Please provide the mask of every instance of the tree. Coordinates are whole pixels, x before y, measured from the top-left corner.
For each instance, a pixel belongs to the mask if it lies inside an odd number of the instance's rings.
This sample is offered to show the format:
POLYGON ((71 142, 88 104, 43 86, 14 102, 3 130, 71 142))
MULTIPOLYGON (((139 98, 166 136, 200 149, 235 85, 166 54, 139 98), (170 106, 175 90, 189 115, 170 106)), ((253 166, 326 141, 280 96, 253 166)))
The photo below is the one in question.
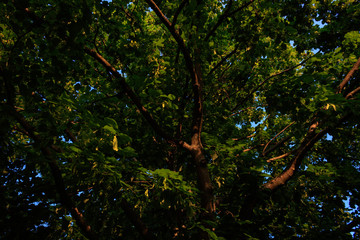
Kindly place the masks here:
POLYGON ((354 239, 359 237, 360 170, 359 127, 360 105, 359 99, 360 31, 360 3, 350 0, 328 1, 207 1, 193 0, 171 1, 78 1, 70 0, 54 1, 22 0, 1 2, 1 56, 0 60, 1 92, 0 118, 1 180, 1 238, 10 239, 211 239, 354 239))

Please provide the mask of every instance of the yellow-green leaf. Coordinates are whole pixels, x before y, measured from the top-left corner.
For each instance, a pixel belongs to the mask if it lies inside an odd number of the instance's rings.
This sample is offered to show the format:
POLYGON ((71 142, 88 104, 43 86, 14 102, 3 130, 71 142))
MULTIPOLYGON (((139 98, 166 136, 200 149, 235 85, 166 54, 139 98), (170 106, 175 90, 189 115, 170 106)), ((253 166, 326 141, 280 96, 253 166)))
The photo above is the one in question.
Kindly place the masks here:
POLYGON ((113 150, 118 151, 118 143, 117 138, 118 137, 114 136, 113 141, 113 150))

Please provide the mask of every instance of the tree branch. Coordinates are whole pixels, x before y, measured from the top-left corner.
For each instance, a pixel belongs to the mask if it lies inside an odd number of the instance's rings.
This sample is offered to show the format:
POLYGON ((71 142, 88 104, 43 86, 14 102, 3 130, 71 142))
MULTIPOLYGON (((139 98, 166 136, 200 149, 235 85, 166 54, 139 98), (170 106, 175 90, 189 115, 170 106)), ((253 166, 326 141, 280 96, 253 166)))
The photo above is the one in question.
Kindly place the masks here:
POLYGON ((184 41, 181 37, 179 33, 169 21, 156 4, 153 0, 146 0, 146 1, 166 27, 170 32, 178 44, 179 47, 184 56, 186 66, 190 74, 192 81, 193 86, 194 102, 193 125, 193 129, 192 140, 191 145, 193 146, 197 145, 201 145, 200 136, 202 122, 203 116, 202 92, 202 80, 200 66, 198 62, 194 69, 193 61, 187 48, 185 45, 184 41))
POLYGON ((265 156, 269 153, 273 151, 281 146, 282 146, 283 143, 287 141, 292 137, 290 136, 286 136, 288 137, 285 137, 282 139, 277 143, 267 150, 268 151, 263 152, 263 156, 265 156))
MULTIPOLYGON (((86 222, 82 214, 76 207, 70 198, 70 194, 66 192, 66 188, 62 178, 61 172, 53 155, 50 148, 59 153, 59 150, 55 148, 52 144, 50 147, 42 147, 41 150, 44 155, 49 161, 48 163, 52 172, 55 182, 57 190, 60 195, 61 201, 70 212, 83 232, 86 237, 90 239, 98 239, 92 231, 90 227, 86 222)), ((155 239, 146 226, 139 217, 134 211, 126 200, 122 198, 121 206, 127 216, 135 226, 140 233, 144 239, 148 240, 155 239)), ((26 130, 16 128, 16 130, 20 131, 33 139, 38 146, 44 146, 42 139, 37 135, 35 134, 34 129, 17 111, 11 111, 11 113, 26 130)), ((77 139, 75 137, 71 139, 73 142, 77 142, 77 139)), ((69 132, 71 136, 73 134, 69 132)), ((68 132, 67 129, 64 131, 68 132)))
POLYGON ((245 3, 238 8, 233 11, 229 13, 228 17, 229 17, 242 10, 248 6, 252 3, 254 2, 254 0, 250 0, 250 1, 245 3))
POLYGON ((231 56, 236 53, 237 49, 237 47, 235 47, 235 49, 229 53, 218 62, 212 69, 208 74, 207 76, 211 75, 215 70, 219 67, 231 56))
POLYGON ((119 80, 121 86, 127 95, 137 107, 140 112, 154 130, 154 131, 162 137, 167 141, 171 143, 177 144, 187 149, 191 148, 190 147, 186 142, 180 140, 174 139, 165 133, 163 130, 154 119, 148 111, 142 104, 140 100, 134 92, 126 82, 125 80, 115 68, 104 58, 94 50, 93 49, 85 48, 85 52, 91 56, 105 67, 115 78, 119 80))
POLYGON ((226 18, 230 17, 236 13, 240 11, 250 5, 255 0, 251 0, 245 3, 238 8, 231 12, 230 13, 230 9, 232 4, 232 0, 229 0, 229 4, 228 4, 226 9, 223 15, 221 15, 218 21, 208 34, 206 36, 204 40, 207 41, 208 41, 211 36, 213 36, 218 27, 223 23, 226 18))
POLYGON ((96 235, 92 230, 90 226, 86 221, 82 213, 77 208, 67 192, 62 176, 61 172, 54 157, 52 152, 49 147, 45 145, 43 140, 40 136, 35 134, 35 130, 26 120, 21 114, 11 107, 9 107, 10 113, 20 124, 39 147, 40 147, 41 151, 47 160, 53 176, 55 182, 56 188, 60 196, 60 201, 69 211, 84 235, 90 239, 98 239, 96 235))
POLYGON ((176 41, 177 42, 180 49, 184 56, 185 60, 186 66, 190 74, 193 81, 194 83, 195 79, 195 72, 193 68, 193 63, 188 50, 184 42, 179 33, 170 22, 162 12, 153 0, 145 0, 148 4, 153 10, 169 31, 176 41))
POLYGON ((237 112, 230 114, 227 118, 237 115, 247 110, 255 108, 256 107, 250 107, 252 106, 248 107, 237 112))
MULTIPOLYGON (((193 113, 192 134, 191 144, 194 146, 201 146, 201 135, 200 137, 202 127, 203 115, 203 109, 202 88, 202 76, 200 64, 197 60, 195 67, 195 79, 193 83, 194 104, 193 113)), ((197 53, 195 54, 199 57, 200 53, 198 49, 196 49, 197 53)))
POLYGON ((268 189, 274 191, 283 185, 293 177, 301 163, 303 158, 305 157, 308 151, 312 148, 314 144, 324 136, 330 129, 335 127, 345 121, 350 115, 346 115, 339 119, 336 123, 331 126, 329 126, 320 131, 321 132, 315 133, 319 125, 319 121, 315 121, 310 127, 307 134, 298 149, 294 150, 295 155, 289 166, 279 176, 262 185, 262 189, 268 189))
POLYGON ((358 87, 352 91, 351 92, 347 94, 346 99, 349 99, 350 98, 360 91, 360 87, 358 87))
POLYGON ((64 131, 67 136, 73 143, 77 142, 77 138, 75 136, 71 131, 69 127, 67 127, 64 131))
POLYGON ((235 111, 239 106, 246 102, 249 97, 250 97, 261 87, 269 80, 274 77, 281 75, 296 68, 297 67, 302 65, 311 58, 314 56, 310 56, 310 57, 304 60, 298 64, 282 71, 278 73, 272 75, 267 78, 251 91, 246 97, 231 110, 231 112, 235 111))
POLYGON ((183 0, 176 11, 173 17, 172 24, 172 26, 175 26, 177 21, 177 19, 180 13, 185 6, 188 2, 190 0, 183 0))
MULTIPOLYGON (((179 33, 164 15, 153 0, 146 0, 146 1, 173 36, 184 56, 186 67, 191 77, 193 88, 193 100, 194 100, 192 128, 191 145, 186 149, 190 150, 197 172, 197 180, 201 194, 201 208, 204 209, 201 213, 201 219, 206 221, 212 219, 215 208, 214 203, 213 188, 203 148, 201 141, 201 133, 203 117, 202 83, 202 76, 200 63, 200 59, 197 59, 195 67, 189 52, 184 42, 179 33)), ((208 233, 201 231, 200 235, 206 239, 208 239, 208 233)), ((200 49, 195 47, 195 56, 200 57, 200 49)))
MULTIPOLYGON (((254 146, 253 146, 247 149, 245 149, 241 152, 247 152, 260 147, 264 146, 264 144, 259 144, 254 146)), ((237 158, 239 155, 236 155, 237 158)))
MULTIPOLYGON (((124 79, 120 74, 112 65, 95 50, 84 47, 85 52, 91 56, 104 66, 112 75, 120 80, 120 83, 125 92, 137 107, 146 120, 147 120, 154 130, 162 137, 168 141, 179 145, 185 148, 190 150, 190 145, 183 141, 179 140, 175 140, 173 139, 165 133, 153 118, 146 108, 142 105, 140 100, 133 91, 127 84, 124 79)), ((40 19, 36 15, 27 8, 24 10, 34 19, 40 19)))
POLYGON ((317 133, 315 131, 319 124, 319 122, 314 122, 310 127, 307 135, 303 141, 302 142, 300 146, 295 152, 295 156, 286 170, 285 170, 278 176, 266 183, 262 186, 264 189, 269 189, 272 191, 274 191, 283 185, 293 177, 301 163, 302 159, 304 158, 306 154, 317 141, 321 138, 328 132, 329 128, 326 128, 317 133))
POLYGON ((276 157, 271 158, 267 160, 268 163, 272 162, 272 161, 284 158, 292 154, 293 152, 294 151, 290 151, 290 152, 280 155, 276 157))
POLYGON ((217 23, 215 25, 209 32, 206 36, 204 40, 206 43, 212 35, 213 35, 216 30, 228 16, 229 13, 232 6, 233 1, 231 0, 229 0, 229 3, 228 3, 224 12, 219 18, 217 23))
POLYGON ((282 133, 288 128, 296 122, 294 121, 292 122, 287 126, 283 129, 275 136, 266 144, 263 150, 262 155, 265 156, 268 152, 265 153, 265 151, 269 144, 282 133))
POLYGON ((352 68, 348 73, 340 84, 337 89, 337 93, 341 93, 341 92, 347 83, 348 82, 355 72, 356 71, 359 69, 360 65, 360 57, 355 64, 354 64, 352 68))
MULTIPOLYGON (((310 126, 310 127, 307 135, 303 141, 298 149, 294 151, 295 155, 291 163, 286 170, 277 177, 264 184, 262 187, 265 189, 269 189, 273 191, 277 189, 283 185, 292 178, 295 173, 300 165, 302 160, 305 156, 308 151, 312 148, 314 144, 324 136, 330 129, 330 126, 324 129, 317 133, 315 133, 316 128, 317 128, 319 124, 318 120, 310 126)), ((350 79, 354 72, 359 69, 360 63, 360 57, 338 87, 337 93, 341 93, 341 92, 345 85, 350 79)), ((336 125, 341 123, 350 115, 346 115, 339 120, 336 125)), ((349 93, 347 97, 351 94, 350 96, 360 90, 360 88, 358 88, 349 93)), ((273 160, 272 158, 267 161, 273 160)))

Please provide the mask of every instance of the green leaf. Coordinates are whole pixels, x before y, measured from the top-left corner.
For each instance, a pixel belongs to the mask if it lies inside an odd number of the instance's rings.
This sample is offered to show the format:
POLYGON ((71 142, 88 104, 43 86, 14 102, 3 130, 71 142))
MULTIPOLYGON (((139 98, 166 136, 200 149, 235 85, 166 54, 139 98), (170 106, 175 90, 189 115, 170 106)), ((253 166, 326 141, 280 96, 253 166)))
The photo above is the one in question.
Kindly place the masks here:
POLYGON ((114 134, 118 133, 117 132, 112 126, 107 125, 103 127, 103 129, 110 132, 114 134))
POLYGON ((114 129, 118 129, 118 125, 116 121, 112 118, 106 117, 105 119, 104 117, 104 122, 108 125, 114 128, 114 129))
POLYGON ((73 146, 68 147, 74 152, 79 153, 81 153, 83 151, 77 147, 73 146))

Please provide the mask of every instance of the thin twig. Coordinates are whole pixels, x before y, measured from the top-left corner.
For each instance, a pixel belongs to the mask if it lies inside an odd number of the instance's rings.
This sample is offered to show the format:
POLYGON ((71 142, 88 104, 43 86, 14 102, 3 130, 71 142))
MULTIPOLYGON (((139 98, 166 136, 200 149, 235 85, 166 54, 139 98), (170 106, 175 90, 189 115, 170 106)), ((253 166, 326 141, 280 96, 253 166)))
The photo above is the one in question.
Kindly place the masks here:
POLYGON ((212 35, 213 35, 216 30, 222 23, 227 17, 232 6, 233 1, 231 0, 229 0, 229 3, 228 3, 224 12, 221 16, 220 16, 218 21, 205 37, 204 41, 207 42, 212 35))
POLYGON ((267 162, 269 163, 275 160, 281 159, 286 157, 292 154, 294 151, 290 151, 290 152, 283 154, 279 156, 268 159, 267 162))
POLYGON ((236 110, 239 106, 246 102, 249 97, 251 96, 261 87, 269 80, 274 77, 281 75, 294 69, 302 65, 311 58, 316 55, 314 55, 304 60, 298 64, 282 71, 278 73, 272 75, 267 78, 263 81, 249 93, 246 97, 231 110, 232 112, 236 110))
POLYGON ((219 67, 231 56, 236 53, 237 49, 237 48, 236 46, 234 50, 233 50, 220 60, 212 69, 208 74, 208 76, 210 75, 219 67))
POLYGON ((256 107, 249 106, 251 107, 248 107, 239 111, 235 113, 233 113, 230 115, 228 116, 231 117, 237 115, 245 111, 256 107))
POLYGON ((255 0, 250 0, 250 1, 245 3, 238 8, 231 12, 230 11, 232 4, 232 0, 229 0, 229 3, 223 15, 221 15, 218 21, 213 28, 209 32, 205 38, 205 41, 208 41, 211 36, 214 35, 215 32, 219 26, 223 23, 226 18, 230 17, 236 13, 242 10, 251 4, 255 0))
POLYGON ((264 157, 265 154, 265 151, 268 145, 276 138, 288 128, 296 122, 294 121, 292 122, 283 129, 275 136, 266 144, 264 148, 262 153, 264 157))
POLYGON ((358 87, 352 91, 351 92, 347 94, 346 99, 349 99, 350 98, 360 91, 360 87, 358 87))
POLYGON ((286 136, 288 137, 285 137, 277 143, 274 145, 269 149, 263 153, 263 156, 265 156, 269 153, 273 151, 281 146, 282 146, 283 143, 287 141, 292 137, 290 136, 286 136))

